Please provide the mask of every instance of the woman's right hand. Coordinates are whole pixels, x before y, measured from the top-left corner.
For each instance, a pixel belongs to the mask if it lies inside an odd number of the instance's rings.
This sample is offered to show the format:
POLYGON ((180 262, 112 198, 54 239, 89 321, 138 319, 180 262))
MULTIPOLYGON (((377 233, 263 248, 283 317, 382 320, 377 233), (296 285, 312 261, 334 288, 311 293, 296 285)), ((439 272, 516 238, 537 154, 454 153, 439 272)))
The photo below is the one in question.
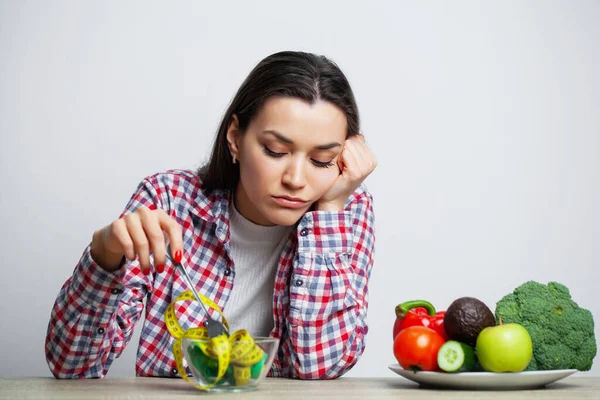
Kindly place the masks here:
POLYGON ((166 260, 166 238, 170 242, 171 257, 177 262, 181 261, 183 247, 182 232, 181 226, 171 217, 162 210, 151 210, 146 207, 140 207, 134 212, 116 220, 94 233, 91 245, 91 254, 94 261, 104 269, 111 272, 120 268, 123 256, 132 261, 138 257, 142 272, 146 275, 150 273, 150 254, 154 254, 154 263, 156 272, 163 273, 166 260))

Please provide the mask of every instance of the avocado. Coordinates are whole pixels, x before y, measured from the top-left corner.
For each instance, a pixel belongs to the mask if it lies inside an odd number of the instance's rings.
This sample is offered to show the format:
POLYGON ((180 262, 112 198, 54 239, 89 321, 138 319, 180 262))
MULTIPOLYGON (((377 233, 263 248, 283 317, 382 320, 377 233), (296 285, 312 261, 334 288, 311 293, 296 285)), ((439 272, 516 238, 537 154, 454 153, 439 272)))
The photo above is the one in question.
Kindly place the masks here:
POLYGON ((446 311, 444 318, 444 328, 447 335, 450 339, 465 343, 472 346, 475 346, 478 335, 484 328, 495 325, 495 320, 494 315, 487 305, 478 299, 471 297, 462 297, 452 302, 446 311))

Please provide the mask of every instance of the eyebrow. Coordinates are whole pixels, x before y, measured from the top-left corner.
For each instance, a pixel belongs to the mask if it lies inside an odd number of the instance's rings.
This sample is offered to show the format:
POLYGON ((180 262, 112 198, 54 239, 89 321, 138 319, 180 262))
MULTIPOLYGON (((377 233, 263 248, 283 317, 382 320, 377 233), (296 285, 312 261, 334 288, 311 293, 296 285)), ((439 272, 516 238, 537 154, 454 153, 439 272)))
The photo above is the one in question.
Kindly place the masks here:
MULTIPOLYGON (((274 136, 279 140, 285 143, 289 144, 293 144, 293 141, 291 139, 287 138, 280 133, 276 131, 272 130, 266 130, 262 133, 269 134, 270 134, 274 136)), ((323 145, 315 146, 315 149, 322 150, 327 150, 338 147, 341 147, 341 144, 337 142, 333 142, 331 143, 325 144, 323 145)))

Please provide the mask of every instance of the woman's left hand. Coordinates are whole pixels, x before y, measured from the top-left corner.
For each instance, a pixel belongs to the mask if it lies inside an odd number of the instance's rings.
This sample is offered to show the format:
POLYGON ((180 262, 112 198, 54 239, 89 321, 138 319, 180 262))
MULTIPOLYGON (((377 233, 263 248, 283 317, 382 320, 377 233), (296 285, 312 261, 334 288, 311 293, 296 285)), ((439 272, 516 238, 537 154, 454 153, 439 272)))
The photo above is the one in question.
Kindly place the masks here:
POLYGON ((340 174, 332 186, 317 203, 316 210, 323 210, 338 211, 342 210, 347 199, 366 178, 377 167, 377 162, 373 153, 366 143, 363 134, 358 134, 349 138, 345 141, 344 148, 338 158, 338 165, 340 174))

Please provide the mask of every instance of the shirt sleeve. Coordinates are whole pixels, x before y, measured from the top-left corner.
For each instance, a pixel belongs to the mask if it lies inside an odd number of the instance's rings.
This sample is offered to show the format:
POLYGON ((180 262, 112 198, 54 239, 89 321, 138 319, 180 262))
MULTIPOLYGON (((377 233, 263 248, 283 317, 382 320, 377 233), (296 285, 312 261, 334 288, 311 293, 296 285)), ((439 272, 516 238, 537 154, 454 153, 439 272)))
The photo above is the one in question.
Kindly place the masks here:
MULTIPOLYGON (((101 268, 93 259, 88 245, 75 268, 73 274, 62 286, 52 309, 45 344, 46 359, 51 372, 57 378, 100 378, 106 375, 113 361, 122 353, 131 337, 136 323, 140 317, 144 307, 143 300, 152 284, 152 275, 142 275, 137 259, 133 262, 125 261, 123 266, 114 272, 108 272, 101 268)), ((160 207, 156 189, 147 178, 140 184, 128 203, 121 216, 127 215, 141 206, 152 208, 160 207)))
POLYGON ((365 191, 360 191, 346 203, 345 210, 338 212, 316 211, 307 213, 298 224, 298 251, 292 264, 292 272, 290 283, 290 303, 287 324, 289 338, 283 346, 291 363, 290 376, 304 379, 330 379, 340 377, 354 366, 364 351, 367 331, 368 283, 373 263, 375 235, 372 196, 365 191))

